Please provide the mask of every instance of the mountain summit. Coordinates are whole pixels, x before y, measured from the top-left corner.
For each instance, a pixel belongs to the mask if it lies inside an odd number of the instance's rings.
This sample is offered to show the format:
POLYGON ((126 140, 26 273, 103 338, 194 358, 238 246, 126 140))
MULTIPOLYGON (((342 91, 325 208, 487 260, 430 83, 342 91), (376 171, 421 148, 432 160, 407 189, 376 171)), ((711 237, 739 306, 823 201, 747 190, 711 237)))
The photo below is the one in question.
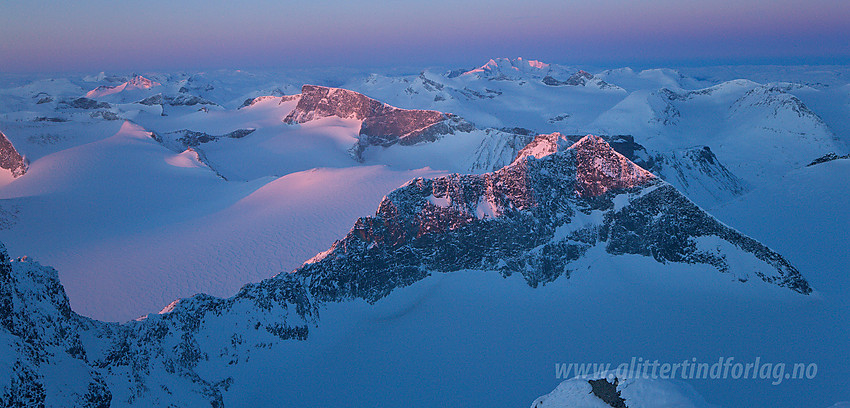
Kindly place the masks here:
POLYGON ((118 93, 125 91, 140 90, 146 90, 162 84, 151 80, 140 75, 136 75, 127 81, 116 86, 108 86, 106 85, 100 86, 86 93, 86 98, 97 98, 118 93))
POLYGON ((345 119, 361 120, 360 137, 359 142, 351 151, 358 160, 363 150, 369 146, 389 146, 397 143, 405 145, 434 141, 442 135, 450 134, 455 130, 467 132, 473 130, 473 126, 454 115, 432 110, 413 110, 397 108, 381 102, 351 90, 312 85, 304 85, 297 106, 283 121, 289 124, 298 124, 333 116, 345 119))
MULTIPOLYGON (((575 151, 576 165, 576 192, 581 196, 598 196, 613 188, 626 189, 640 185, 655 177, 653 174, 637 165, 615 150, 599 136, 587 135, 567 148, 575 151)), ((531 157, 541 158, 557 152, 569 140, 558 132, 551 134, 538 136, 528 145, 519 152, 515 162, 531 157)))

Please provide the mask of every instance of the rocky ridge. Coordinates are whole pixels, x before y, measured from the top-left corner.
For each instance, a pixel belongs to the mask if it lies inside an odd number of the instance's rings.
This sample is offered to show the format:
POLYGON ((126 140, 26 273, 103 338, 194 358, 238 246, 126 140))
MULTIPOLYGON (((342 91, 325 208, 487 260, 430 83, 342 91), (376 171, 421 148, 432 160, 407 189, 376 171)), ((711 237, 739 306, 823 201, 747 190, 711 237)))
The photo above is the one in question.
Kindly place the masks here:
POLYGON ((331 116, 362 121, 359 133, 360 137, 358 143, 352 147, 352 154, 356 159, 360 159, 363 151, 370 146, 390 146, 394 144, 411 145, 423 142, 433 142, 443 135, 450 134, 455 131, 468 132, 474 129, 473 125, 452 114, 429 110, 411 110, 397 108, 380 102, 354 91, 343 89, 312 85, 304 85, 297 106, 283 121, 289 124, 299 124, 331 116))

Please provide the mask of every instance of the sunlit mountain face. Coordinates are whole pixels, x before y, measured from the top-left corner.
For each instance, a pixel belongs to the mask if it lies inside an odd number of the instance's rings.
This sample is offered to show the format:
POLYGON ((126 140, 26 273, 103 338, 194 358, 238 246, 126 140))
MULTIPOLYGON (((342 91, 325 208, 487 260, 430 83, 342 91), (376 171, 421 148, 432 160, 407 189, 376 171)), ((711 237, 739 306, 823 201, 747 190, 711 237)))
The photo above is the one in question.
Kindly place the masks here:
POLYGON ((846 403, 848 302, 846 230, 850 185, 850 68, 843 66, 730 66, 644 69, 569 65, 523 58, 489 58, 442 68, 219 70, 0 75, 0 397, 0 406, 332 406, 843 407, 846 403))

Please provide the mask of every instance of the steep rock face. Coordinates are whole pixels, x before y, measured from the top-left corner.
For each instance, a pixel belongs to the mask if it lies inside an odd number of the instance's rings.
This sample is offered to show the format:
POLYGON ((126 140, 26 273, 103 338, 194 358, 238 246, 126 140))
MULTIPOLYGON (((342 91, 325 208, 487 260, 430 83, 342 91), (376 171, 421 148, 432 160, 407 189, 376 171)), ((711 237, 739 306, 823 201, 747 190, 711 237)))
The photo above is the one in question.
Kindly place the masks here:
POLYGON ((750 187, 746 182, 729 171, 717 158, 711 149, 707 146, 698 146, 690 148, 655 154, 652 158, 653 165, 651 171, 672 184, 691 198, 702 197, 701 202, 714 202, 718 203, 728 201, 749 191, 750 187))
POLYGON ((840 156, 834 152, 830 152, 814 160, 806 166, 808 167, 836 160, 846 159, 850 159, 850 154, 840 156))
POLYGON ((19 177, 26 173, 28 166, 28 162, 15 148, 6 136, 6 135, 0 132, 0 168, 9 170, 15 178, 19 177))
POLYGON ((0 406, 43 406, 48 398, 56 405, 77 406, 108 407, 112 397, 103 377, 89 366, 89 358, 80 336, 81 331, 92 329, 101 324, 76 315, 72 312, 56 271, 24 260, 17 261, 13 267, 4 246, 0 243, 0 340, 4 345, 4 352, 0 358, 0 366, 12 367, 9 378, 0 378, 0 406), (60 363, 68 378, 47 377, 48 367, 60 363))
POLYGON ((410 110, 396 108, 350 90, 311 85, 303 85, 301 96, 295 109, 283 121, 290 124, 301 123, 332 116, 362 121, 359 142, 351 151, 358 160, 367 146, 389 146, 397 143, 407 145, 436 140, 441 135, 449 134, 456 130, 466 132, 470 131, 475 127, 453 115, 431 110, 410 110))
MULTIPOLYGON (((595 196, 603 194, 608 190, 614 188, 630 188, 644 183, 654 177, 651 173, 641 168, 613 149, 601 137, 588 135, 567 148, 575 152, 577 181, 576 192, 582 196, 595 196)), ((569 141, 559 133, 555 133, 547 135, 540 135, 519 152, 515 161, 524 160, 528 157, 540 158, 551 155, 562 148, 562 143, 569 141)))
POLYGON ((519 151, 525 147, 535 138, 534 134, 527 133, 520 129, 502 129, 500 130, 489 128, 484 130, 486 136, 481 142, 474 153, 469 169, 469 172, 478 174, 497 170, 511 163, 516 157, 519 151))
MULTIPOLYGON (((634 163, 675 186, 679 190, 689 197, 701 203, 714 204, 730 200, 749 191, 747 183, 729 171, 707 146, 698 146, 690 148, 664 152, 649 152, 643 146, 635 142, 633 137, 628 135, 614 135, 602 137, 613 149, 634 163)), ((539 135, 524 148, 518 152, 518 157, 531 155, 539 157, 565 149, 582 138, 582 136, 555 134, 539 135)))

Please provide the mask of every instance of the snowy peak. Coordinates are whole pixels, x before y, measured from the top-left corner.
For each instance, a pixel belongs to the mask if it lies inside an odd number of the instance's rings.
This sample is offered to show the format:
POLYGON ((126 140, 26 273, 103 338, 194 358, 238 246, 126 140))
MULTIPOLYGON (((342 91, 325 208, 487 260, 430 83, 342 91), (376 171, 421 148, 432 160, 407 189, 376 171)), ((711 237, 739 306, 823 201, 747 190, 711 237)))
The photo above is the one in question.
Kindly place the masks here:
POLYGON ((589 134, 568 148, 575 151, 576 161, 577 193, 582 196, 597 196, 603 194, 611 189, 626 189, 641 185, 656 177, 618 153, 600 137, 589 134))
POLYGON ((465 72, 460 76, 475 76, 498 80, 515 78, 522 74, 538 74, 548 72, 550 65, 537 60, 526 60, 519 57, 514 59, 504 58, 491 59, 481 67, 465 72))
POLYGON ((16 178, 25 174, 28 168, 28 161, 15 148, 9 139, 0 131, 0 168, 5 169, 11 172, 12 177, 16 178))
POLYGON ((140 90, 146 90, 162 84, 151 80, 139 75, 137 75, 125 82, 116 86, 100 86, 86 93, 86 98, 97 98, 118 93, 125 91, 140 90))
POLYGON ((519 152, 515 163, 529 157, 533 157, 539 159, 565 149, 572 150, 575 155, 576 166, 575 170, 577 183, 576 192, 582 196, 597 196, 615 188, 631 188, 642 184, 654 178, 653 174, 637 165, 621 154, 616 151, 600 136, 588 135, 571 145, 568 145, 569 141, 564 135, 557 133, 540 135, 519 152))
POLYGON ((136 75, 127 82, 127 89, 149 89, 155 86, 161 85, 161 83, 153 81, 144 77, 140 75, 136 75))

